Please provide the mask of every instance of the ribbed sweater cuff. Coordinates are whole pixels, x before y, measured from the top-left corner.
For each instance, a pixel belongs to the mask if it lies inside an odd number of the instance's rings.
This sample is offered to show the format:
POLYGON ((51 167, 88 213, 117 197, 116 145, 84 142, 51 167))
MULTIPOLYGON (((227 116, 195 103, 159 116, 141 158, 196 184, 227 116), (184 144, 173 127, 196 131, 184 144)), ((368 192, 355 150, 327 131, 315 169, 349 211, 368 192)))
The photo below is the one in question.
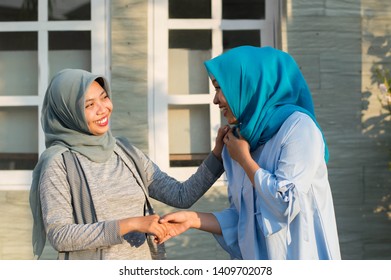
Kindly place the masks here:
POLYGON ((207 167, 216 177, 220 177, 224 172, 224 170, 223 163, 212 153, 214 152, 210 152, 206 159, 205 158, 204 162, 207 167))
POLYGON ((112 220, 114 221, 106 221, 105 224, 105 235, 107 239, 108 243, 113 245, 122 243, 122 235, 121 237, 119 233, 120 231, 119 229, 119 225, 118 221, 112 220))

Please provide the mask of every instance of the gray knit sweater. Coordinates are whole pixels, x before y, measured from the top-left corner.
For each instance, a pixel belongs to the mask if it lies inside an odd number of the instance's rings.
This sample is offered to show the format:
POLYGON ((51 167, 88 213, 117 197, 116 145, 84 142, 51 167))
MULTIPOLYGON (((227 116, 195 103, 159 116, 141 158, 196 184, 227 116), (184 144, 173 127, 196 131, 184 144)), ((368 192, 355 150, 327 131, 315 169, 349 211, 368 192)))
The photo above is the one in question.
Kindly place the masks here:
MULTIPOLYGON (((40 194, 43 218, 48 239, 53 247, 60 252, 76 252, 80 250, 93 250, 97 248, 102 249, 102 259, 151 259, 149 248, 145 238, 145 234, 136 232, 129 233, 124 236, 119 235, 118 220, 129 217, 144 215, 145 195, 134 176, 140 176, 125 154, 117 145, 108 161, 104 163, 97 163, 89 160, 81 154, 77 155, 89 186, 98 222, 93 224, 75 224, 73 220, 73 211, 70 190, 65 165, 61 155, 55 158, 44 172, 40 187, 40 194)), ((179 182, 160 170, 143 152, 135 149, 143 164, 147 180, 147 188, 149 196, 169 205, 179 208, 188 208, 198 200, 212 185, 221 175, 223 171, 222 163, 211 153, 194 174, 186 182, 179 182)), ((70 258, 77 258, 78 254, 69 254, 70 258)))

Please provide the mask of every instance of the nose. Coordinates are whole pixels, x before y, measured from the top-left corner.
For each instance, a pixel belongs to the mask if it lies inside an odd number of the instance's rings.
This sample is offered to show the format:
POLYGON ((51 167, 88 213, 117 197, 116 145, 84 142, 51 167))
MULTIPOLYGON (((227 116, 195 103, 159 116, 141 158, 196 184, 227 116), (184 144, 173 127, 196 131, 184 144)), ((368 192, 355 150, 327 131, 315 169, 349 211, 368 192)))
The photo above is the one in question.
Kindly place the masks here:
POLYGON ((97 105, 97 111, 96 111, 98 115, 102 114, 106 112, 106 107, 104 102, 97 102, 96 107, 97 105))
POLYGON ((213 103, 216 105, 220 104, 219 103, 219 99, 217 91, 214 96, 213 103))

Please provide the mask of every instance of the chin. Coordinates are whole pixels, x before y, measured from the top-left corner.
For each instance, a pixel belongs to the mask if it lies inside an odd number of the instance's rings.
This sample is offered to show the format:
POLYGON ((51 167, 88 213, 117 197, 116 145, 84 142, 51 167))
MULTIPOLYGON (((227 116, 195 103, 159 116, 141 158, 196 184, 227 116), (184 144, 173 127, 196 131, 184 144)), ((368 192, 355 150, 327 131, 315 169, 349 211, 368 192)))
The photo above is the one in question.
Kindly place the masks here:
POLYGON ((91 134, 97 136, 101 136, 105 134, 108 130, 108 129, 106 130, 96 130, 91 132, 91 134))

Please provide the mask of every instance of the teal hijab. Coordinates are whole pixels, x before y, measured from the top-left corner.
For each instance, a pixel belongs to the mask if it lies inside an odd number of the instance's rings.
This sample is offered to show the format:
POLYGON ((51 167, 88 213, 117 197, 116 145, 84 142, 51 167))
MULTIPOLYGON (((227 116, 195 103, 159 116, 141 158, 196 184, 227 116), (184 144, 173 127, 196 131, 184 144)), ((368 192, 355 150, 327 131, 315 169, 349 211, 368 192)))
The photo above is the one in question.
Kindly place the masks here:
POLYGON ((113 152, 116 141, 112 135, 110 130, 103 135, 99 136, 92 135, 89 131, 84 112, 85 106, 85 95, 92 82, 97 81, 105 90, 111 99, 111 94, 108 82, 104 77, 79 69, 66 69, 57 73, 52 79, 47 89, 43 104, 41 120, 41 124, 45 135, 46 150, 42 154, 33 172, 32 182, 29 199, 34 222, 33 223, 33 230, 32 239, 34 255, 39 258, 43 251, 46 241, 46 235, 42 215, 39 188, 41 177, 47 167, 54 158, 65 151, 72 150, 85 156, 94 162, 104 162, 110 157, 113 152))
MULTIPOLYGON (((216 79, 233 113, 237 120, 241 135, 249 142, 251 151, 264 144, 275 135, 283 123, 293 112, 298 111, 309 115, 320 129, 315 117, 313 102, 310 91, 304 78, 295 61, 289 54, 270 47, 241 46, 230 50, 223 54, 205 62, 205 66, 211 79, 216 79)), ((326 144, 325 153, 326 163, 328 160, 328 149, 326 144)))

